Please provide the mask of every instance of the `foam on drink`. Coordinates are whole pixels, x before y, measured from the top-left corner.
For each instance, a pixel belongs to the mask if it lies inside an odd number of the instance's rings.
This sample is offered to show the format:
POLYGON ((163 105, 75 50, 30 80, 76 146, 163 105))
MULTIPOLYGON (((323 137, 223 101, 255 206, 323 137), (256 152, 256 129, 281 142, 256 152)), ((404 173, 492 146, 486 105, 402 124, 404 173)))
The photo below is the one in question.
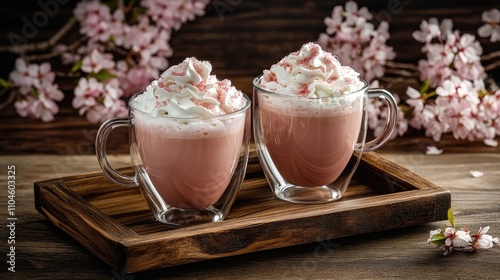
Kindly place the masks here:
POLYGON ((298 51, 291 53, 272 66, 269 70, 264 70, 260 85, 261 88, 277 93, 285 95, 315 98, 339 96, 345 93, 349 93, 357 91, 363 87, 363 83, 359 79, 359 74, 349 66, 342 66, 336 56, 328 52, 323 51, 320 46, 314 43, 307 43, 298 51))

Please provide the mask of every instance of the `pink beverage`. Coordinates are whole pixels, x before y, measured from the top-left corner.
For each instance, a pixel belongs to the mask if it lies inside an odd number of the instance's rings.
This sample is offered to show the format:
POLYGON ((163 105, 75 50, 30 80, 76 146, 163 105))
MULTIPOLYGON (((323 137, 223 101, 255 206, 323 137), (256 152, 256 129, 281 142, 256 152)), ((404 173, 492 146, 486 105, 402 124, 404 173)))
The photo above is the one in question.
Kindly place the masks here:
POLYGON ((226 127, 221 123, 209 125, 209 129, 189 124, 182 128, 177 121, 170 120, 162 123, 148 123, 142 116, 136 115, 135 135, 144 168, 156 190, 167 204, 179 208, 189 208, 202 209, 211 205, 218 201, 228 186, 237 165, 241 149, 246 115, 242 115, 231 120, 235 121, 226 127))
POLYGON ((356 105, 346 109, 331 111, 323 109, 299 110, 292 110, 283 108, 287 106, 274 105, 266 102, 260 104, 260 110, 262 130, 266 147, 277 169, 286 181, 297 186, 312 187, 327 185, 335 181, 343 171, 353 154, 354 146, 357 142, 363 114, 362 103, 360 99, 356 105))

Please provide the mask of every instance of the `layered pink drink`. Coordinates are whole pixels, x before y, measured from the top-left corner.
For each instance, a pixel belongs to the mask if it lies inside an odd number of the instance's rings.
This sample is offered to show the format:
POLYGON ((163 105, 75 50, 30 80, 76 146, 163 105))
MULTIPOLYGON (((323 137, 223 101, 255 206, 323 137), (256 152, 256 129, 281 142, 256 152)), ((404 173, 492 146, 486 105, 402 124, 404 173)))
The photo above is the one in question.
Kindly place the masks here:
POLYGON ((245 127, 245 113, 235 117, 233 113, 244 107, 247 102, 242 93, 232 86, 229 80, 218 80, 215 75, 210 74, 212 68, 209 62, 188 58, 179 65, 173 66, 162 74, 159 80, 153 81, 143 94, 137 96, 131 105, 135 108, 134 115, 135 137, 143 166, 152 184, 165 203, 173 207, 202 209, 211 205, 218 201, 228 186, 239 159, 245 127), (150 115, 161 116, 166 118, 151 118, 150 115), (222 118, 212 118, 219 115, 222 118))
POLYGON ((316 187, 330 184, 336 180, 349 162, 358 139, 364 110, 363 105, 364 92, 360 90, 365 86, 352 68, 341 65, 335 56, 322 50, 319 45, 311 43, 305 45, 298 51, 290 54, 269 69, 265 70, 258 86, 261 139, 275 166, 281 175, 288 183, 303 187, 316 187))

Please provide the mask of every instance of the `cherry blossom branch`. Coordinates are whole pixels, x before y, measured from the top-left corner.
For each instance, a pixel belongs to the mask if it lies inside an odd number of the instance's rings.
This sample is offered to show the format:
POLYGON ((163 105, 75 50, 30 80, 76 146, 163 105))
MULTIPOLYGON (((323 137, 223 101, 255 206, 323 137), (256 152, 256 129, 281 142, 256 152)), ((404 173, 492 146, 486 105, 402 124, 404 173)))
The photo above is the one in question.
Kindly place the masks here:
POLYGON ((17 92, 13 91, 8 91, 7 88, 5 88, 0 92, 0 96, 6 93, 7 91, 9 94, 8 98, 4 101, 5 102, 0 103, 0 110, 1 110, 13 102, 17 94, 17 92))
POLYGON ((408 84, 408 80, 410 79, 410 80, 412 79, 416 81, 418 81, 419 80, 415 77, 411 78, 407 77, 401 77, 393 78, 383 77, 379 79, 382 82, 386 83, 385 88, 390 89, 392 89, 396 84, 403 83, 408 84))
MULTIPOLYGON (((25 61, 37 61, 49 59, 62 55, 58 52, 48 52, 48 53, 29 55, 31 56, 24 56, 25 61)), ((83 42, 84 42, 89 39, 88 38, 87 36, 83 36, 78 39, 78 40, 71 44, 66 46, 66 52, 72 51, 81 46, 83 42)))
POLYGON ((386 73, 389 73, 394 74, 398 76, 407 77, 415 77, 417 76, 417 72, 413 72, 405 70, 397 69, 387 68, 386 71, 386 73))
MULTIPOLYGON (((483 61, 487 61, 496 58, 500 58, 500 51, 496 51, 489 54, 482 56, 481 59, 483 61)), ((500 67, 500 60, 498 60, 490 64, 484 66, 485 71, 490 71, 498 67, 500 67)))
POLYGON ((386 61, 386 66, 390 68, 397 68, 410 70, 417 71, 418 69, 418 67, 416 65, 407 63, 400 63, 392 61, 386 61))
POLYGON ((69 78, 77 78, 82 76, 78 73, 70 72, 56 71, 54 72, 56 76, 60 77, 69 78))
POLYGON ((493 63, 489 64, 485 66, 484 67, 485 71, 490 71, 498 67, 500 67, 500 60, 498 61, 497 61, 493 63))
POLYGON ((52 47, 58 42, 76 25, 77 21, 76 17, 72 17, 63 27, 50 38, 48 40, 35 43, 18 45, 6 46, 0 46, 0 52, 8 52, 18 54, 23 54, 30 51, 42 51, 46 50, 51 47, 52 47))
POLYGON ((484 54, 481 58, 482 61, 486 61, 497 57, 500 57, 500 51, 496 51, 489 54, 485 55, 484 54))
MULTIPOLYGON (((403 69, 413 71, 418 71, 418 67, 414 64, 406 63, 402 63, 391 61, 386 61, 386 66, 388 69, 388 72, 391 73, 396 74, 400 74, 404 76, 408 76, 410 73, 407 71, 399 72, 395 69, 403 69)), ((481 61, 487 61, 496 58, 500 58, 500 51, 496 51, 485 55, 481 56, 481 61)), ((500 61, 496 61, 492 63, 484 66, 485 70, 486 71, 490 71, 498 67, 500 67, 500 61)))

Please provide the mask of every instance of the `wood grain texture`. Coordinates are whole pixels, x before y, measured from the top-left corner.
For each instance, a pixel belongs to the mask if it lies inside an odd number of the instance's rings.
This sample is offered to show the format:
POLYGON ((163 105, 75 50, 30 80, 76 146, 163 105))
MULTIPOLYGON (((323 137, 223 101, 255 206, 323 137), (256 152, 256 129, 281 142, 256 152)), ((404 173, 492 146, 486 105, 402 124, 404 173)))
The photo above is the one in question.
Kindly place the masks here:
MULTIPOLYGON (((441 221, 402 228, 321 241, 316 239, 311 243, 211 260, 128 275, 132 279, 185 279, 270 279, 395 278, 420 279, 424 278, 441 279, 457 278, 464 279, 496 279, 500 272, 498 265, 500 246, 475 254, 455 253, 443 258, 440 252, 427 243, 428 232, 441 226, 445 222, 441 221)), ((17 270, 14 279, 111 279, 123 273, 113 269, 76 241, 39 214, 34 205, 33 182, 60 177, 87 174, 101 170, 94 155, 15 155, 11 156, 0 156, 0 167, 13 164, 17 166, 16 213, 18 218, 17 229, 17 270)), ((405 153, 388 151, 381 155, 436 184, 451 191, 456 224, 476 231, 481 226, 491 226, 490 233, 494 236, 500 236, 500 153, 445 153, 439 156, 428 156, 421 152, 405 153), (472 178, 469 173, 471 169, 484 171, 485 175, 479 178, 472 178)), ((110 159, 116 168, 127 167, 130 163, 129 155, 118 155, 110 159)), ((97 206, 106 208, 112 213, 116 207, 112 202, 97 206)), ((4 195, 0 200, 0 208, 6 209, 6 200, 4 195)), ((6 185, 6 178, 0 175, 0 185, 6 185)), ((6 236, 6 229, 0 226, 0 235, 6 236)), ((0 249, 5 252, 5 243, 1 243, 0 249)), ((124 223, 131 223, 125 219, 124 223)))
POLYGON ((343 199, 334 203, 307 206, 282 202, 274 198, 253 154, 250 172, 226 220, 220 223, 213 223, 173 229, 154 221, 142 196, 136 188, 123 188, 111 182, 101 173, 74 176, 35 183, 35 206, 38 211, 113 268, 132 273, 218 258, 354 235, 416 225, 446 219, 446 214, 451 204, 450 192, 374 153, 365 154, 356 177, 365 184, 351 183, 343 199))

